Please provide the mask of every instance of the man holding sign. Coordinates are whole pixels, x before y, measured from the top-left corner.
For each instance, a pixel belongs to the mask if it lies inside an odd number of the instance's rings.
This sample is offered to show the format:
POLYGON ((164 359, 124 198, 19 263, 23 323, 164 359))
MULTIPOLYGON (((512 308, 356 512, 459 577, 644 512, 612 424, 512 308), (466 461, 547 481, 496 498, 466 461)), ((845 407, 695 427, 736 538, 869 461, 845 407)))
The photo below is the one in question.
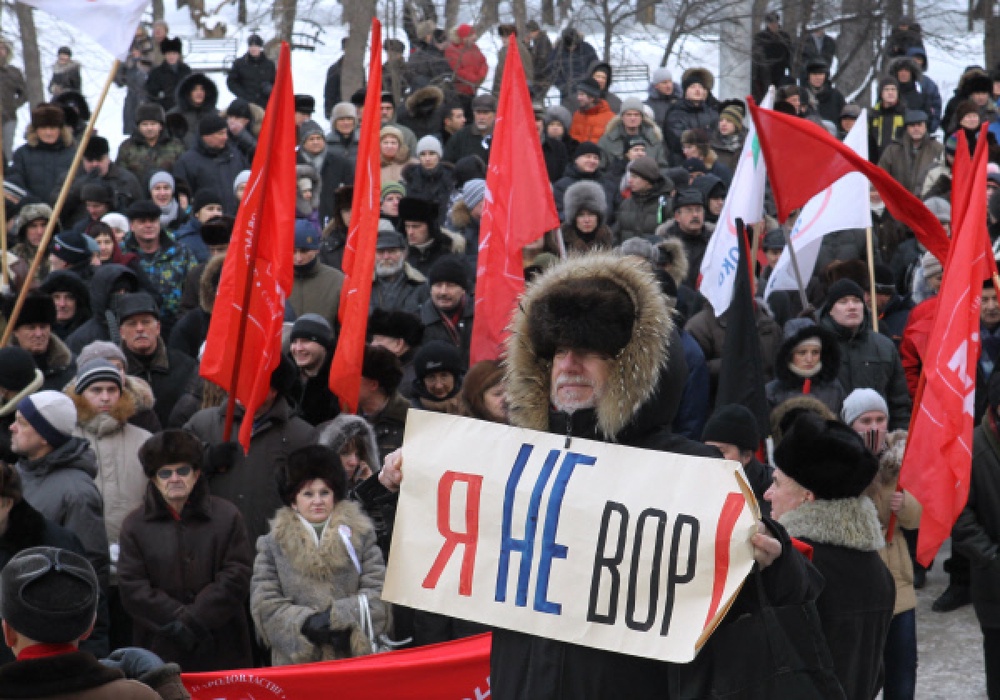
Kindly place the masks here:
MULTIPOLYGON (((576 439, 613 443, 677 454, 719 458, 718 451, 670 433, 659 417, 661 401, 683 387, 669 385, 664 374, 673 322, 654 276, 637 261, 607 253, 575 258, 552 268, 530 287, 520 301, 508 349, 508 397, 512 425, 565 436, 567 450, 576 439)), ((491 698, 625 698, 666 697, 673 664, 624 653, 499 628, 494 631, 491 658, 491 698)), ((779 525, 758 523, 758 532, 751 537, 755 559, 764 570, 762 575, 768 598, 777 606, 814 599, 818 592, 807 561, 791 548, 788 536, 779 525)), ((388 456, 379 480, 391 490, 397 490, 402 479, 400 451, 388 456)), ((630 479, 628 462, 621 461, 620 478, 630 479)), ((751 583, 737 601, 754 593, 751 583)))

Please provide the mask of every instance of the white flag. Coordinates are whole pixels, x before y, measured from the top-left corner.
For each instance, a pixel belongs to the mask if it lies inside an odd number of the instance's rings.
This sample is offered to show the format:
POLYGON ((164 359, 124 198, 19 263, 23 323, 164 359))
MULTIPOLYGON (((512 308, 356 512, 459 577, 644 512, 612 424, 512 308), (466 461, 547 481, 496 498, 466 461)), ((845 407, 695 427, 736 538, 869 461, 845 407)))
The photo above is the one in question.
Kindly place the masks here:
MULTIPOLYGON (((702 261, 699 291, 708 299, 718 317, 727 310, 732 298, 733 287, 739 254, 736 224, 736 219, 740 218, 748 225, 763 220, 763 204, 766 176, 766 166, 752 119, 748 113, 746 119, 748 130, 743 149, 728 193, 713 234, 702 261)), ((772 109, 774 101, 774 90, 772 86, 760 105, 761 109, 772 109)))
MULTIPOLYGON (((803 207, 789 236, 804 286, 813 274, 824 236, 829 233, 847 229, 866 228, 872 226, 869 202, 869 181, 861 172, 853 172, 844 176, 816 195, 803 207)), ((786 246, 768 280, 764 295, 765 300, 775 290, 798 290, 798 285, 789 252, 786 246)), ((867 112, 863 111, 843 143, 867 160, 868 155, 867 112)))
POLYGON ((40 9, 71 25, 77 30, 88 35, 118 59, 123 61, 127 56, 143 13, 151 0, 19 0, 24 4, 40 9))

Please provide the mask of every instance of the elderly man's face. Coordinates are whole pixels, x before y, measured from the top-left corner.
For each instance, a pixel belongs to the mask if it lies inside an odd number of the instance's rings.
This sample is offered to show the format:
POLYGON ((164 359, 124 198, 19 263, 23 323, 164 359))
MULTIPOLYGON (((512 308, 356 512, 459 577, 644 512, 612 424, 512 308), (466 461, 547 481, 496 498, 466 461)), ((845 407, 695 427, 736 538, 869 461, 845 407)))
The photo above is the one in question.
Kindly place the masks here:
POLYGON ((47 351, 51 334, 51 326, 47 323, 29 323, 18 326, 13 332, 14 337, 18 340, 18 345, 33 355, 43 355, 47 351))
POLYGON ((595 407, 606 390, 610 370, 611 358, 598 352, 565 348, 559 348, 553 357, 550 378, 550 400, 555 409, 568 413, 595 407))

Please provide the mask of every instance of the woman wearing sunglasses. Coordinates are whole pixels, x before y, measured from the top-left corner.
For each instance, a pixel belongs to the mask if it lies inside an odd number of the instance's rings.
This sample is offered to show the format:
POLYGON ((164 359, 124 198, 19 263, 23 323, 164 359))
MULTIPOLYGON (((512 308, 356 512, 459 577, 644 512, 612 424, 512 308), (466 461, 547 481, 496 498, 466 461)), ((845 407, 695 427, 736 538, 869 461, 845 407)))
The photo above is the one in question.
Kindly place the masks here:
POLYGON ((244 609, 250 586, 252 553, 241 514, 230 502, 210 495, 206 479, 201 479, 202 443, 193 435, 181 430, 167 430, 151 436, 139 450, 139 459, 149 481, 142 506, 128 515, 122 526, 118 572, 122 603, 133 619, 133 645, 153 651, 165 661, 178 663, 186 673, 252 667, 250 626, 244 609))

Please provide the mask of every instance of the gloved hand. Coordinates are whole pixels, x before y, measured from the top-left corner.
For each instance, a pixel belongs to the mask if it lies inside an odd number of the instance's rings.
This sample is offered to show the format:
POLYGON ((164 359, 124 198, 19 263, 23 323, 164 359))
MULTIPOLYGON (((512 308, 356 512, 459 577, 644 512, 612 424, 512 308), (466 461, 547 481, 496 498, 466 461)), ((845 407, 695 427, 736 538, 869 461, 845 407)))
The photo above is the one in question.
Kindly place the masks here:
POLYGON ((301 632, 309 641, 318 646, 330 643, 331 628, 330 627, 330 610, 312 614, 306 619, 301 628, 301 632))
POLYGON ((190 653, 194 651, 202 641, 196 633, 179 620, 176 620, 160 628, 159 632, 168 638, 180 647, 185 652, 190 653))
POLYGON ((237 442, 227 442, 219 444, 214 444, 209 446, 206 452, 205 464, 203 471, 209 474, 216 473, 226 473, 237 464, 238 459, 243 455, 242 446, 237 442))
POLYGON ((126 647, 117 649, 106 658, 101 660, 102 665, 120 670, 129 679, 136 680, 148 673, 158 669, 164 665, 163 660, 153 652, 142 648, 134 647, 126 647))

